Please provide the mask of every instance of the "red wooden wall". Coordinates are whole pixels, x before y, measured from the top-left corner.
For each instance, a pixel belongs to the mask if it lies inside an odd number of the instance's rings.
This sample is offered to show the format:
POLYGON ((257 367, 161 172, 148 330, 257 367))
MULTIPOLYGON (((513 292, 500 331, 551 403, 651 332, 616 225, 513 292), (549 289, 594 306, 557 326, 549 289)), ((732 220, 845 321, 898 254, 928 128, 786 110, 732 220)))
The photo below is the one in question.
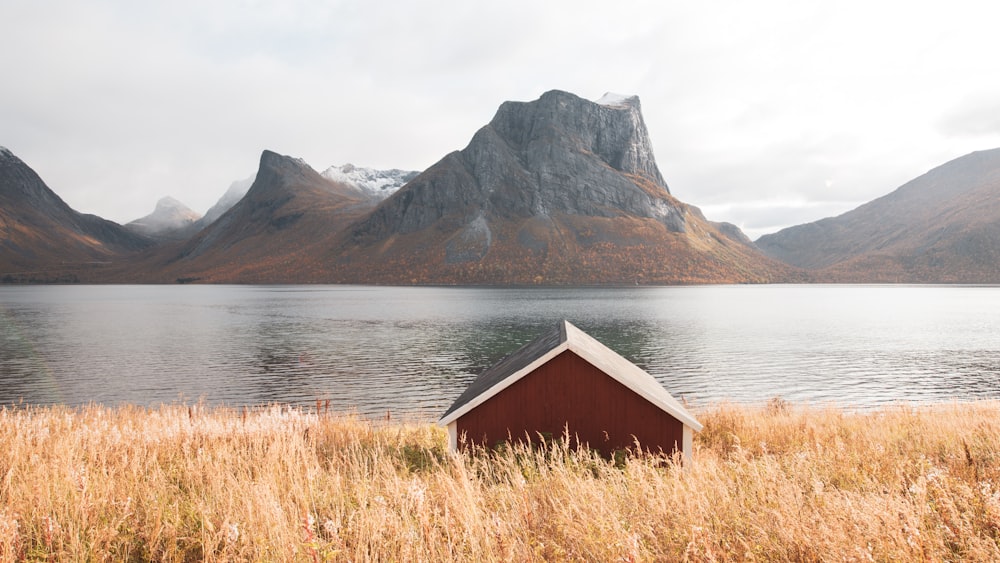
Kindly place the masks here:
POLYGON ((679 450, 683 442, 683 424, 673 417, 570 351, 565 351, 458 419, 457 428, 460 443, 464 433, 466 442, 494 446, 497 442, 511 438, 524 441, 526 431, 533 442, 537 441, 539 432, 551 433, 554 438, 561 437, 568 423, 570 438, 608 455, 616 450, 634 448, 636 437, 644 450, 671 452, 679 450))

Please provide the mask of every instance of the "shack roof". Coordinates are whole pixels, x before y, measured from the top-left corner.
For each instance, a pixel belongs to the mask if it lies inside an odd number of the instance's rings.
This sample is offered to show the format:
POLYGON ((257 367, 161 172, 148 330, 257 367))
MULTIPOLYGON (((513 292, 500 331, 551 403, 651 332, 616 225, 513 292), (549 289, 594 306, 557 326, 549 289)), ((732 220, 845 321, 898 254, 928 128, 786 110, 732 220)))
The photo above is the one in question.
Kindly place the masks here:
POLYGON ((566 350, 573 352, 637 394, 696 431, 701 431, 702 425, 648 373, 564 319, 557 326, 528 343, 484 371, 471 383, 439 420, 439 425, 448 425, 566 350))

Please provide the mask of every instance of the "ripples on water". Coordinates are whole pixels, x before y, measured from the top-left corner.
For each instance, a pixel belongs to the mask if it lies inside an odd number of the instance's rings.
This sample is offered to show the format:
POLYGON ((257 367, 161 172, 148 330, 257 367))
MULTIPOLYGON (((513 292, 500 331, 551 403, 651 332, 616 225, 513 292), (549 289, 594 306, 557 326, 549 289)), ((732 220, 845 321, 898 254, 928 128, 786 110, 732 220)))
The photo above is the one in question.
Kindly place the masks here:
POLYGON ((396 288, 345 286, 62 286, 0 288, 0 404, 166 403, 199 400, 236 406, 277 402, 308 405, 328 398, 333 408, 379 417, 389 410, 396 416, 436 419, 478 372, 565 318, 653 374, 676 396, 700 404, 722 401, 761 402, 778 395, 790 400, 866 407, 891 402, 930 402, 1000 397, 1000 288, 921 286, 715 286, 650 288, 502 289, 476 288, 396 288))

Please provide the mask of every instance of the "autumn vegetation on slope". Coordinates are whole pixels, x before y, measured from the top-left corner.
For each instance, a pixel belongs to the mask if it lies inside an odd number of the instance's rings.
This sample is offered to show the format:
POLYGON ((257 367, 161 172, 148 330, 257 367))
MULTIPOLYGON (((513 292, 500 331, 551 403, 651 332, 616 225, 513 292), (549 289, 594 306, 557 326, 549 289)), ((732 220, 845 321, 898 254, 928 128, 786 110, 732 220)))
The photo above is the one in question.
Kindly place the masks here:
POLYGON ((275 406, 245 411, 195 406, 47 408, 4 408, 0 413, 0 560, 305 560, 619 560, 1000 560, 1000 404, 990 402, 913 408, 900 406, 865 412, 792 406, 778 401, 761 408, 724 405, 695 410, 706 429, 697 436, 690 465, 650 455, 611 460, 565 449, 558 440, 542 449, 509 448, 501 452, 447 453, 445 431, 428 423, 385 423, 275 406))

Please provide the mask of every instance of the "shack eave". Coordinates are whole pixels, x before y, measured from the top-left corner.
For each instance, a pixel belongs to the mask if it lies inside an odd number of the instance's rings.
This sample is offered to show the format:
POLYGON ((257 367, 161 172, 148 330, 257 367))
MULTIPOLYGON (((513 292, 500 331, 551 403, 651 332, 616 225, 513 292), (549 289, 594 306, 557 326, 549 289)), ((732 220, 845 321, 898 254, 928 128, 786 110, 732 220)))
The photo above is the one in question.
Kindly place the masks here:
POLYGON ((679 421, 697 431, 702 430, 702 425, 648 373, 564 319, 556 327, 523 346, 486 370, 471 383, 439 420, 440 425, 447 426, 464 415, 564 351, 569 350, 679 421))

